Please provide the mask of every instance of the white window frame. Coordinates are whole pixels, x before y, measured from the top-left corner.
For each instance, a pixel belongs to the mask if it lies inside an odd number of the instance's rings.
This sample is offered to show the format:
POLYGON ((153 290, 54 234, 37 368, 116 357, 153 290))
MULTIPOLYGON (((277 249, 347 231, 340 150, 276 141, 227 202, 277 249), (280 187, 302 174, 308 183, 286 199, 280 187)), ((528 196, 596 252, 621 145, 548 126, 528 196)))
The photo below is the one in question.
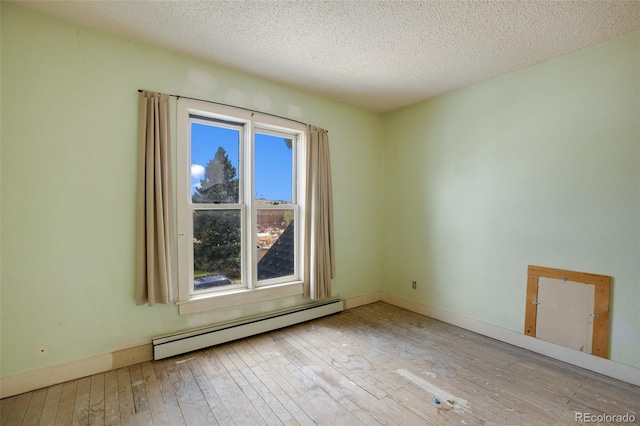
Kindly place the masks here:
POLYGON ((305 164, 306 126, 300 123, 273 116, 227 106, 189 99, 179 98, 177 104, 177 200, 178 264, 177 303, 180 314, 190 314, 225 307, 302 294, 304 271, 303 252, 305 231, 303 222, 306 181, 304 170, 305 164), (191 115, 236 123, 242 126, 238 173, 243 175, 240 181, 238 204, 209 204, 199 205, 191 203, 191 121, 199 121, 191 115), (218 210, 237 209, 241 210, 242 260, 241 284, 227 286, 222 290, 193 292, 193 213, 194 209, 218 210), (258 206, 254 201, 254 169, 255 133, 275 135, 293 139, 293 194, 292 204, 258 206), (257 244, 257 210, 290 209, 294 212, 295 257, 294 275, 261 281, 257 280, 257 256, 255 248, 257 244))
MULTIPOLYGON (((298 235, 301 221, 299 213, 298 196, 298 185, 297 179, 299 164, 293 164, 292 170, 292 204, 264 205, 255 205, 251 211, 252 229, 257 229, 257 215, 259 210, 291 210, 294 214, 294 235, 298 235)), ((300 259, 301 254, 299 244, 299 238, 294 238, 294 250, 296 254, 294 261, 294 275, 275 278, 266 280, 258 281, 257 274, 257 267, 252 270, 252 279, 256 287, 263 287, 293 281, 301 281, 301 277, 295 272, 299 271, 300 259)), ((253 135, 257 133, 292 139, 293 158, 296 158, 295 163, 299 160, 297 156, 299 141, 300 138, 298 134, 287 133, 258 125, 254 130, 253 135)), ((252 249, 251 265, 257 265, 256 252, 252 249)), ((252 141, 252 151, 255 151, 255 136, 252 141)), ((255 248, 257 241, 252 243, 255 248)))

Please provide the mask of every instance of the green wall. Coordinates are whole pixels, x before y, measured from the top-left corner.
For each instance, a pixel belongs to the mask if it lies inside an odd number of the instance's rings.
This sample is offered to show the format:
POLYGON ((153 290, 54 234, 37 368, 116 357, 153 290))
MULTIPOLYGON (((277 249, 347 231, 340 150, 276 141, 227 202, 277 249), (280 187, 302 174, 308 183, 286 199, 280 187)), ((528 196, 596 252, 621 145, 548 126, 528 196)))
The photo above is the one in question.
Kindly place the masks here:
MULTIPOLYGON (((0 321, 2 318, 2 279, 1 275, 2 267, 2 227, 0 226, 0 321)), ((2 162, 2 136, 1 132, 2 126, 2 98, 1 83, 0 85, 0 167, 2 162)), ((2 61, 1 57, 2 35, 2 7, 0 4, 0 83, 2 78, 2 61)), ((0 224, 2 223, 2 179, 1 166, 0 169, 0 224)), ((0 326, 0 370, 2 362, 1 356, 3 344, 2 345, 1 323, 0 326)), ((1 378, 1 372, 0 375, 1 378)))
POLYGON ((344 297, 383 291, 519 332, 523 329, 526 268, 530 264, 613 275, 611 359, 640 367, 640 152, 640 33, 442 96, 383 116, 178 54, 73 24, 1 2, 0 119, 0 266, 0 377, 98 355, 149 342, 152 336, 265 311, 300 302, 293 298, 181 317, 174 306, 134 306, 134 254, 137 89, 141 88, 233 104, 315 124, 330 130, 335 203, 337 272, 333 292, 344 297), (46 346, 46 356, 40 356, 40 345, 46 346))
POLYGON ((178 316, 176 306, 134 306, 134 294, 137 103, 139 88, 222 102, 293 118, 329 129, 333 171, 337 268, 333 292, 345 298, 381 290, 381 254, 383 125, 381 115, 160 49, 80 26, 2 2, 1 99, 3 106, 1 136, 1 248, 1 377, 101 354, 149 342, 152 336, 265 311, 300 302, 292 298, 190 316, 178 316), (45 345, 46 356, 40 357, 40 345, 45 345))
POLYGON ((592 48, 420 103, 385 116, 383 254, 383 291, 519 332, 523 332, 527 265, 537 265, 613 276, 612 291, 611 359, 640 367, 640 118, 640 33, 635 33, 592 48), (412 280, 419 282, 416 290, 410 289, 412 280))

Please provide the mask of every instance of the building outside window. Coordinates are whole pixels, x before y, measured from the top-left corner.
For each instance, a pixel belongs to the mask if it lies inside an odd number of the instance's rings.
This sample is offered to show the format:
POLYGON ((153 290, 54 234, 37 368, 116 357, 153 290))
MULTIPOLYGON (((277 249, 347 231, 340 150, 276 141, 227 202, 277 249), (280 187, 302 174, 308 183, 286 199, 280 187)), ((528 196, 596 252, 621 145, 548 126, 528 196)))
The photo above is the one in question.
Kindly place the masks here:
POLYGON ((178 218, 178 304, 210 298, 233 296, 239 303, 257 298, 246 293, 272 287, 279 291, 260 291, 262 298, 281 297, 284 287, 291 286, 284 294, 301 294, 302 270, 302 246, 303 178, 305 125, 284 119, 230 107, 180 98, 178 102, 178 159, 177 200, 178 218))

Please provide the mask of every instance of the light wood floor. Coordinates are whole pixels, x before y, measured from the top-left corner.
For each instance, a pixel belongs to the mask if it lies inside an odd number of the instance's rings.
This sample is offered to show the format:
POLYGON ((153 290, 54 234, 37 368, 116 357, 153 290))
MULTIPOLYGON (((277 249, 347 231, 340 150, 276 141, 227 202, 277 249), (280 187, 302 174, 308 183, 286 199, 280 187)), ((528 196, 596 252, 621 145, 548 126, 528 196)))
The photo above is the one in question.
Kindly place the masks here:
POLYGON ((0 401, 1 425, 208 425, 317 424, 330 425, 391 424, 395 425, 486 424, 574 424, 575 412, 618 415, 629 413, 640 419, 640 388, 602 376, 382 303, 377 303, 285 329, 165 360, 145 363, 73 381, 0 401))

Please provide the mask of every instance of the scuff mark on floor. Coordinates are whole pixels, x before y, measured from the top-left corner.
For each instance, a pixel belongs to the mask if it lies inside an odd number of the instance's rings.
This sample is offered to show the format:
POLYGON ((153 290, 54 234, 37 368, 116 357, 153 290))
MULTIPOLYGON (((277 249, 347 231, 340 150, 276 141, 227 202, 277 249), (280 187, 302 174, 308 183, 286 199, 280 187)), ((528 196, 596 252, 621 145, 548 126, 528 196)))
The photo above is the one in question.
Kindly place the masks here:
POLYGON ((399 369, 394 371, 401 376, 409 380, 429 393, 439 400, 456 410, 470 411, 470 407, 467 400, 457 397, 427 381, 403 369, 399 369))

